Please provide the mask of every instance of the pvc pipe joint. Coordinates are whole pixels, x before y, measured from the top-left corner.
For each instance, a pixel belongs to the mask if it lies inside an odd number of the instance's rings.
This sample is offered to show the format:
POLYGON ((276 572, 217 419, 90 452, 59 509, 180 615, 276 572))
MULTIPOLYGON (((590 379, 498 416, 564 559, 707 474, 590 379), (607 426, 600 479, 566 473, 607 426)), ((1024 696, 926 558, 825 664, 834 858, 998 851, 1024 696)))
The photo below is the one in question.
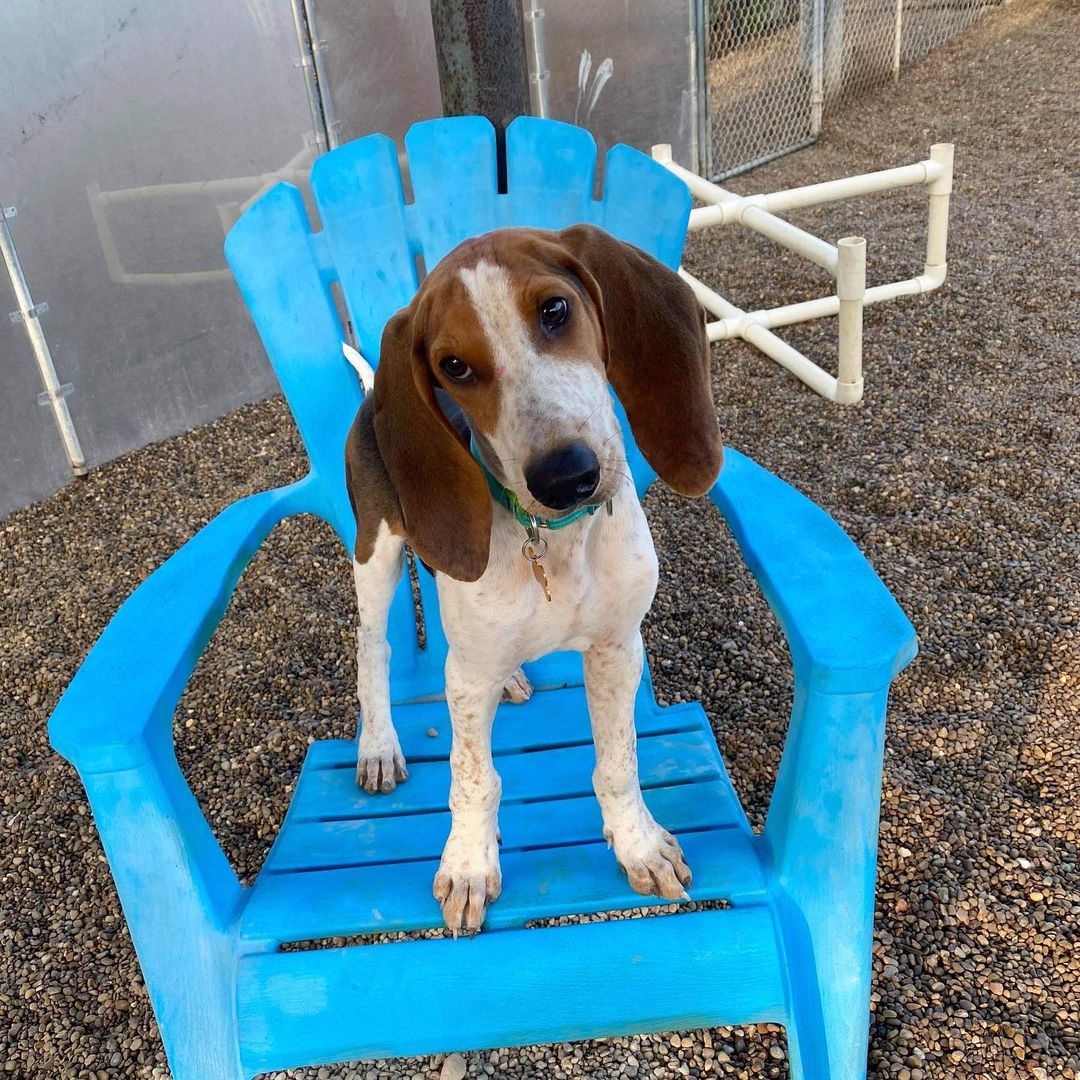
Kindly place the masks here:
POLYGON ((854 403, 861 399, 863 391, 862 362, 862 344, 863 310, 866 288, 866 240, 861 237, 845 237, 838 242, 837 294, 838 300, 838 340, 839 362, 835 401, 847 404, 854 403))
POLYGON ((931 160, 941 168, 941 175, 928 185, 929 201, 925 273, 929 275, 939 267, 945 268, 946 260, 949 207, 952 188, 954 148, 952 144, 935 144, 931 149, 931 160))
POLYGON ((684 270, 679 270, 706 311, 716 318, 705 325, 709 342, 740 337, 782 365, 822 397, 843 405, 858 402, 863 395, 862 352, 863 308, 870 304, 933 291, 945 281, 949 198, 952 190, 953 144, 934 144, 928 159, 904 166, 766 194, 740 196, 674 163, 667 143, 652 147, 652 157, 685 181, 692 194, 704 204, 690 212, 689 231, 738 222, 830 271, 837 281, 834 295, 775 308, 744 312, 684 270), (866 239, 848 236, 834 246, 781 218, 777 213, 909 186, 926 186, 929 206, 924 273, 901 281, 866 288, 866 239), (776 336, 773 328, 838 315, 838 377, 834 377, 776 336))
POLYGON ((864 237, 850 236, 839 240, 838 245, 837 297, 842 301, 855 301, 862 302, 866 288, 866 241, 864 237))
POLYGON ((930 160, 941 168, 941 175, 929 182, 928 191, 930 195, 948 195, 952 193, 954 153, 954 144, 941 143, 932 145, 930 160))

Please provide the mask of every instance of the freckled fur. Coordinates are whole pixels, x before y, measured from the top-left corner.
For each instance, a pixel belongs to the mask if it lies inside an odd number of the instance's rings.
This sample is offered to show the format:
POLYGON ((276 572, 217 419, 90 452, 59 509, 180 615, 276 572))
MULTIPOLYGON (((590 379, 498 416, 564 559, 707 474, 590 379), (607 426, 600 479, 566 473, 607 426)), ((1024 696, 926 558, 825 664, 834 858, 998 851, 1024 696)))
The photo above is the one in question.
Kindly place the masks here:
MULTIPOLYGON (((385 424, 377 445, 404 510, 404 531, 415 544, 410 520, 460 544, 467 540, 454 523, 478 506, 476 478, 483 476, 446 423, 408 412, 432 408, 432 393, 414 391, 430 378, 465 411, 484 463, 521 498, 529 497, 523 474, 531 456, 580 438, 596 452, 603 471, 595 502, 614 499, 611 517, 604 510, 545 536, 549 547, 544 563, 553 599, 548 603, 520 552, 524 532, 510 513, 487 497, 482 509, 491 515, 486 548, 472 551, 458 575, 437 560, 456 558, 455 551, 434 550, 442 622, 447 636, 446 692, 453 728, 450 832, 433 887, 451 931, 476 931, 501 889, 497 820, 501 786, 491 753, 491 725, 500 697, 523 698, 529 692, 519 665, 561 648, 581 650, 597 759, 593 780, 608 841, 635 890, 678 900, 691 878, 677 841, 656 822, 643 802, 638 781, 633 706, 642 668, 640 624, 656 592, 657 560, 646 520, 633 488, 606 380, 611 368, 603 309, 619 302, 648 305, 651 287, 682 298, 676 276, 639 253, 632 258, 634 290, 601 298, 592 275, 609 276, 606 268, 580 264, 559 239, 574 234, 576 245, 610 258, 622 257, 578 228, 560 235, 509 229, 465 243, 436 268, 412 306, 413 333, 406 358, 404 324, 397 322, 396 377, 383 376, 382 386, 404 388, 408 406, 381 404, 393 424, 385 424), (536 304, 556 286, 571 300, 574 323, 566 334, 550 342, 537 327, 536 304), (438 377, 437 361, 450 350, 481 374, 472 388, 455 388, 438 377), (438 452, 451 453, 461 476, 450 474, 458 500, 447 505, 443 484, 433 478, 448 475, 438 452), (402 440, 421 430, 428 442, 419 457, 402 440)), ((390 510, 358 555, 354 569, 360 613, 358 687, 363 719, 356 779, 368 790, 390 790, 406 769, 390 716, 385 616, 401 571, 401 539, 390 510)), ((685 355, 661 338, 633 345, 692 370, 678 384, 707 398, 687 403, 695 423, 651 440, 659 458, 683 468, 672 439, 701 443, 691 454, 692 486, 701 486, 720 459, 710 448, 718 437, 707 381, 700 378, 696 331, 675 326, 670 332, 685 343, 685 355)), ((642 416, 647 398, 641 358, 620 375, 642 416)), ((364 455, 353 454, 349 484, 363 485, 364 455)), ((556 516, 528 498, 527 508, 544 516, 556 516)), ((649 325, 664 327, 663 311, 649 325)))

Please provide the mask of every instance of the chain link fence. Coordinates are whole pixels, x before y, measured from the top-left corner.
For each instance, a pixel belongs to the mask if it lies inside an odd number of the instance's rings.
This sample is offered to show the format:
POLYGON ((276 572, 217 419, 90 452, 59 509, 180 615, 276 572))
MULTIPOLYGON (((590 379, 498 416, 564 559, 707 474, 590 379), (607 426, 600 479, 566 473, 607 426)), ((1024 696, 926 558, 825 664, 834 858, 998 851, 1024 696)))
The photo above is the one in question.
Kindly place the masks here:
POLYGON ((815 104, 820 105, 820 69, 814 65, 816 23, 813 3, 806 0, 705 0, 705 65, 709 162, 707 173, 717 179, 751 167, 771 157, 808 144, 816 135, 821 115, 815 116, 815 104))
POLYGON ((937 45, 965 29, 998 0, 704 0, 704 77, 707 106, 707 175, 719 180, 811 143, 820 130, 823 111, 850 94, 895 77, 902 66, 920 58, 937 45))

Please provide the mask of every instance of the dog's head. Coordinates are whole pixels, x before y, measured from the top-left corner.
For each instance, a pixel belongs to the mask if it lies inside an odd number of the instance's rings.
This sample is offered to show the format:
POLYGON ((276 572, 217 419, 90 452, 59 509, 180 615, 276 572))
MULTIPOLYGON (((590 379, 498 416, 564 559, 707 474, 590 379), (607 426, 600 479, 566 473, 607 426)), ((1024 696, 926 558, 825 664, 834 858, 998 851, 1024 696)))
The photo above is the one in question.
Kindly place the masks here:
POLYGON ((691 291, 675 273, 648 255, 594 227, 582 224, 560 232, 510 228, 468 240, 446 256, 425 280, 413 302, 386 324, 374 390, 375 430, 379 448, 399 500, 407 534, 419 556, 431 566, 461 580, 477 580, 487 566, 493 505, 484 474, 447 414, 456 407, 464 413, 481 455, 495 476, 536 516, 552 517, 610 499, 628 479, 621 436, 608 391, 609 382, 624 407, 639 448, 661 478, 682 495, 700 496, 714 484, 722 462, 722 445, 711 392, 708 347, 702 314, 691 291))

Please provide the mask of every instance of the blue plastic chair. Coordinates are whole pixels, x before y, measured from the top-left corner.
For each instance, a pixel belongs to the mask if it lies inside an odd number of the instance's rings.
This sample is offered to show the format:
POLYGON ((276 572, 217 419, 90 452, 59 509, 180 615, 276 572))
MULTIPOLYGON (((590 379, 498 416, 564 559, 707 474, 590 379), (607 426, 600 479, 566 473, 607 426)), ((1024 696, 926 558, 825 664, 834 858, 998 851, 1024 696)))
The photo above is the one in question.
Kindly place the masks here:
MULTIPOLYGON (((651 159, 620 145, 605 158, 603 198, 594 202, 595 146, 587 131, 524 117, 507 131, 508 194, 497 194, 495 133, 483 118, 456 118, 417 124, 405 138, 415 202, 406 205, 394 142, 377 134, 339 148, 316 161, 311 182, 323 230, 313 232, 299 190, 279 183, 247 211, 228 235, 226 252, 309 451, 312 471, 295 485, 247 497, 222 512, 143 583, 119 610, 73 679, 50 720, 51 743, 80 771, 108 856, 174 1075, 180 1080, 234 1080, 297 1065, 740 1023, 775 1022, 787 1027, 793 1075, 808 1080, 855 1080, 865 1076, 876 850, 886 699, 891 680, 916 652, 911 624, 856 547, 823 510, 734 450, 711 494, 787 635, 794 663, 795 695, 789 733, 763 835, 750 830, 700 705, 656 706, 647 672, 636 704, 642 786, 657 818, 679 836, 694 872, 693 899, 727 899, 729 907, 654 918, 532 928, 529 920, 642 906, 606 848, 590 780, 593 757, 579 655, 559 654, 532 665, 533 700, 499 709, 493 740, 502 781, 503 890, 479 936, 281 952, 282 943, 440 926, 431 883, 447 830, 449 720, 441 692, 445 649, 432 580, 421 575, 428 647, 418 649, 408 586, 401 588, 391 618, 395 719, 412 778, 390 795, 368 796, 353 785, 354 741, 324 741, 309 748, 285 823, 254 885, 242 888, 176 764, 171 730, 176 703, 247 562, 274 525, 290 514, 311 511, 330 523, 350 552, 355 533, 343 478, 343 442, 360 400, 356 378, 341 356, 343 333, 329 285, 339 281, 364 356, 377 358, 383 324, 417 289, 417 255, 430 267, 465 237, 510 224, 558 228, 588 220, 677 267, 691 203, 685 186, 651 159)), ((654 477, 627 434, 632 470, 640 494, 654 477)))

